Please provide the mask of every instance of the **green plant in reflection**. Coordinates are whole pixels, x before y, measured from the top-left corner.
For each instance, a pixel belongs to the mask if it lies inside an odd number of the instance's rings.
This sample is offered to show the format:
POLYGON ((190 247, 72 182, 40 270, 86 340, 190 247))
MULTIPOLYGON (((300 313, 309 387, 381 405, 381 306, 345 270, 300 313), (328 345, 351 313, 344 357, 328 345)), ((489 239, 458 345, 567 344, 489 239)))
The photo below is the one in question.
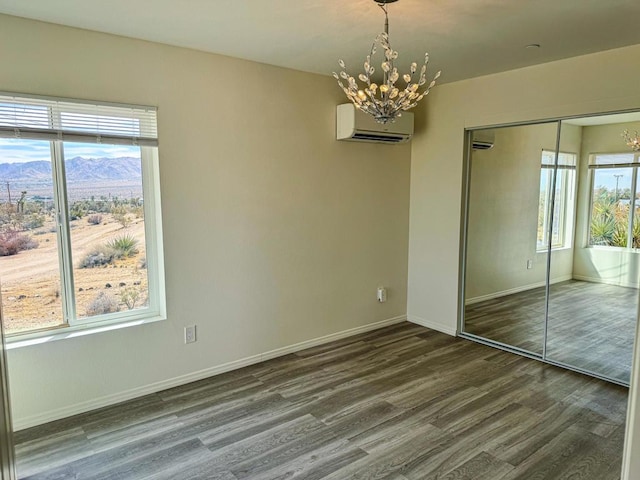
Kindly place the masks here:
MULTIPOLYGON (((627 247, 629 227, 630 191, 626 190, 618 194, 604 187, 595 189, 590 222, 590 234, 589 245, 627 247)), ((632 232, 633 247, 637 249, 640 245, 640 215, 636 212, 633 219, 632 232)))

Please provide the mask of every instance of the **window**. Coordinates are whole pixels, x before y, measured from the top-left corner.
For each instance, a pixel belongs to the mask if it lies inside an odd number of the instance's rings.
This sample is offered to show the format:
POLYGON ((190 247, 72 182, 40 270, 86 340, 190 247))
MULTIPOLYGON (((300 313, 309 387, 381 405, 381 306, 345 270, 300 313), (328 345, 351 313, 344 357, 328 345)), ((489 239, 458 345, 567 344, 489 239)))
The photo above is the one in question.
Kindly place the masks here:
POLYGON ((164 303, 156 122, 155 108, 91 104, 68 100, 0 95, 0 277, 2 281, 2 302, 5 331, 10 336, 57 328, 81 327, 160 318, 164 315, 164 303))
POLYGON ((640 217, 637 179, 640 153, 624 153, 622 154, 595 154, 590 156, 589 168, 591 177, 591 205, 588 242, 589 246, 640 248, 640 217))
POLYGON ((539 200, 537 238, 537 251, 545 251, 551 242, 551 248, 562 248, 570 246, 572 239, 573 221, 573 212, 575 204, 575 183, 576 155, 571 153, 559 153, 556 170, 556 152, 543 151, 541 161, 540 191, 539 200), (554 190, 554 173, 558 174, 555 180, 555 199, 552 194, 554 190))

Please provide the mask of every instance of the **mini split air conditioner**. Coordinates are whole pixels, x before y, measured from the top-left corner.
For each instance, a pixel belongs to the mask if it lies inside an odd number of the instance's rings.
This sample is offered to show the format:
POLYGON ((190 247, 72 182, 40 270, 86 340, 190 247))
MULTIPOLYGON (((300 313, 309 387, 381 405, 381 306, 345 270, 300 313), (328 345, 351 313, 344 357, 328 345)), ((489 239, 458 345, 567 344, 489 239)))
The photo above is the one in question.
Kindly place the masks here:
POLYGON ((402 116, 397 118, 394 122, 386 124, 380 124, 371 116, 358 110, 352 103, 337 105, 337 140, 384 143, 397 143, 406 142, 410 140, 413 134, 414 126, 414 120, 413 113, 409 112, 402 112, 402 116))
POLYGON ((486 129, 482 130, 477 130, 472 132, 472 146, 473 150, 486 150, 490 149, 494 146, 495 138, 495 134, 494 130, 489 130, 486 129))

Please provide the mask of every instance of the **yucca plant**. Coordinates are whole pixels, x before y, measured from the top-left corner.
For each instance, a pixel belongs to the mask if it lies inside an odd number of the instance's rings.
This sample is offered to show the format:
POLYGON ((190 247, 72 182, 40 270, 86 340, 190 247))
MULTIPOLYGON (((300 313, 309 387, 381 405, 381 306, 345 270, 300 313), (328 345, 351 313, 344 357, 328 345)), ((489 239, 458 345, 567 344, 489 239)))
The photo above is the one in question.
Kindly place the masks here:
POLYGON ((122 256, 131 257, 139 252, 137 248, 138 240, 132 236, 127 234, 117 237, 106 243, 106 246, 122 254, 122 256))
POLYGON ((593 211, 592 213, 593 217, 599 216, 605 219, 613 218, 616 214, 616 202, 607 197, 601 196, 593 201, 593 211))
POLYGON ((613 218, 602 214, 595 214, 595 208, 590 223, 590 244, 595 245, 602 245, 609 246, 613 244, 613 237, 616 230, 616 224, 613 218))
POLYGON ((627 237, 628 231, 626 223, 616 222, 610 245, 620 247, 627 247, 627 237))

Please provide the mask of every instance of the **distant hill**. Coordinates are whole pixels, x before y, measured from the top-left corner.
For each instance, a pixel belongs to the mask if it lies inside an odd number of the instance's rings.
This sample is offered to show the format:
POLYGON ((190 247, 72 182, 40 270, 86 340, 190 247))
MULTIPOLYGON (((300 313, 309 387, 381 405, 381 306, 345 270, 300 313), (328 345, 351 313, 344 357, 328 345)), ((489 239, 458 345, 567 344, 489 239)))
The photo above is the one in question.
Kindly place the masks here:
MULTIPOLYGON (((65 161, 66 176, 69 182, 131 180, 142 179, 140 159, 131 157, 107 158, 91 158, 75 157, 65 161)), ((16 183, 51 182, 51 163, 44 161, 34 161, 22 163, 0 163, 0 181, 11 181, 16 183)))

